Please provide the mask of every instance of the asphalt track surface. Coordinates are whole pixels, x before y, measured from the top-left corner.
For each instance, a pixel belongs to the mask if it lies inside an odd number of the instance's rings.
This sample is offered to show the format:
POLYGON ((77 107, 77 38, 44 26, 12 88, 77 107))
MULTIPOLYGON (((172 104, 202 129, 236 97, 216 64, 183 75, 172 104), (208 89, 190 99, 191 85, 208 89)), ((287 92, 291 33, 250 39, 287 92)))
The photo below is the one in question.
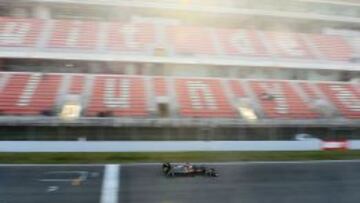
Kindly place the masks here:
POLYGON ((98 203, 101 190, 103 166, 96 167, 82 166, 76 166, 72 167, 66 166, 33 166, 29 167, 15 166, 9 167, 0 167, 0 203, 64 203, 81 202, 94 203, 98 203), (83 179, 79 180, 82 175, 83 179))
MULTIPOLYGON (((196 177, 186 177, 168 178, 163 176, 159 165, 150 164, 134 165, 120 165, 116 182, 118 190, 112 195, 116 195, 116 202, 127 203, 181 203, 185 202, 208 203, 268 203, 290 202, 295 203, 340 203, 347 202, 356 203, 360 202, 360 161, 344 162, 316 162, 268 163, 239 163, 210 165, 220 171, 220 177, 214 178, 200 176, 196 177)), ((104 181, 104 166, 0 166, 0 203, 24 203, 28 202, 45 203, 73 203, 90 203, 94 202, 109 203, 101 201, 104 181)), ((109 202, 115 200, 110 198, 109 202)))

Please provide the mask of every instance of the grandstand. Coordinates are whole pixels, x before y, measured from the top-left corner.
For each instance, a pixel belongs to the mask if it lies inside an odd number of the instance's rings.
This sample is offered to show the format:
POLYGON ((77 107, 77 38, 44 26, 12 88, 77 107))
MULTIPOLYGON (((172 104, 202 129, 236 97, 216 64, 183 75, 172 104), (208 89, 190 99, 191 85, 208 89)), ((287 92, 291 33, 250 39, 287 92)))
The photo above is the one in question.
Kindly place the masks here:
POLYGON ((360 4, 355 1, 291 0, 284 1, 264 0, 243 1, 191 0, 131 1, 31 0, 5 1, 0 2, 0 122, 1 128, 0 139, 75 139, 82 137, 90 139, 292 139, 295 133, 310 133, 324 139, 339 139, 356 137, 360 132, 360 4))

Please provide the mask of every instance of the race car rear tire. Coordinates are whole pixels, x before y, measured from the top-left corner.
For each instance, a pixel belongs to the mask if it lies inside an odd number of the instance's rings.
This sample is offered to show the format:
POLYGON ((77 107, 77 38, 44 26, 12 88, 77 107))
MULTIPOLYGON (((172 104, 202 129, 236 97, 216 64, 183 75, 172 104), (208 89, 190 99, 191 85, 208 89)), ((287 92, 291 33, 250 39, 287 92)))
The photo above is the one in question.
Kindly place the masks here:
POLYGON ((174 177, 176 175, 172 172, 170 172, 166 174, 168 175, 166 176, 170 177, 174 177))
POLYGON ((208 176, 213 177, 217 177, 218 176, 215 170, 214 169, 210 169, 208 170, 204 173, 208 176))

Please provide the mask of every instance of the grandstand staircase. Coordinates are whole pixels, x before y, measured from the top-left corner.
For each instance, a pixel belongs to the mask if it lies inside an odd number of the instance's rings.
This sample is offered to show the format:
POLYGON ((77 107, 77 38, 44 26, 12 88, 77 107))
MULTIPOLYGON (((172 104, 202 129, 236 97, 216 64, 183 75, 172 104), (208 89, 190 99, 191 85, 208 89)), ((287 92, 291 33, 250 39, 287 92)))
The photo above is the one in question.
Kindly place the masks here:
POLYGON ((89 105, 90 98, 92 97, 92 90, 94 87, 94 81, 95 76, 89 74, 85 76, 85 82, 82 95, 82 105, 83 109, 87 109, 89 105))
POLYGON ((88 94, 91 94, 91 88, 90 86, 89 91, 86 91, 86 86, 90 84, 92 82, 89 78, 92 76, 90 75, 68 74, 65 74, 64 76, 63 74, 63 80, 60 86, 59 94, 57 100, 58 101, 57 106, 63 106, 65 103, 70 102, 74 102, 77 104, 81 105, 82 108, 86 107, 86 103, 88 99, 88 94))
POLYGON ((1 92, 3 88, 4 88, 8 81, 10 76, 10 74, 3 72, 1 73, 0 74, 0 92, 1 92))
POLYGON ((165 76, 164 81, 164 87, 163 87, 165 92, 164 95, 167 96, 168 102, 168 106, 169 116, 172 117, 176 117, 176 112, 172 111, 171 110, 171 104, 172 106, 175 102, 170 95, 171 95, 171 92, 173 92, 170 88, 170 81, 173 79, 169 78, 166 78, 165 76))
POLYGON ((259 117, 264 118, 266 117, 264 112, 261 106, 257 96, 251 89, 248 83, 248 81, 241 80, 239 82, 245 93, 245 95, 247 95, 252 102, 252 104, 251 105, 254 111, 258 116, 259 117))
POLYGON ((226 55, 224 53, 224 50, 220 42, 219 37, 216 33, 216 30, 213 28, 209 28, 209 32, 211 41, 211 45, 212 43, 215 50, 215 53, 218 55, 222 56, 226 55))
POLYGON ((43 31, 39 33, 38 41, 36 46, 40 49, 47 46, 47 42, 50 41, 53 32, 54 26, 54 21, 45 21, 43 25, 43 31))
POLYGON ((148 83, 151 93, 149 94, 151 102, 149 102, 149 106, 152 111, 154 116, 157 116, 163 118, 174 117, 176 116, 176 112, 171 111, 171 106, 173 102, 170 96, 169 84, 169 80, 171 80, 171 77, 170 79, 165 77, 154 77, 148 79, 152 83, 148 83))
POLYGON ((166 43, 166 37, 165 32, 166 34, 165 28, 165 24, 162 22, 160 22, 155 24, 155 40, 154 44, 152 48, 152 55, 160 57, 169 55, 171 56, 175 56, 175 52, 174 51, 169 45, 169 43, 166 43))
MULTIPOLYGON (((226 80, 222 79, 221 82, 222 90, 223 88, 225 96, 227 100, 228 102, 229 100, 230 105, 235 108, 237 106, 236 103, 236 98, 235 100, 234 96, 230 90, 232 89, 229 86, 228 82, 226 80)), ((234 111, 238 112, 237 109, 234 111)))
POLYGON ((155 91, 154 86, 151 80, 151 78, 147 77, 145 79, 145 87, 146 101, 149 113, 150 113, 150 116, 156 116, 158 112, 157 112, 155 91))
POLYGON ((180 107, 179 105, 177 96, 176 91, 170 91, 176 89, 175 85, 175 81, 174 78, 170 78, 167 83, 168 85, 168 94, 170 99, 169 106, 170 116, 173 118, 178 118, 180 117, 179 112, 180 107))
POLYGON ((109 24, 104 22, 103 22, 99 24, 99 28, 97 34, 97 40, 96 49, 98 53, 104 53, 102 52, 106 51, 107 35, 107 34, 109 31, 109 24))
POLYGON ((67 97, 67 92, 69 88, 71 83, 71 79, 72 75, 68 74, 66 74, 62 76, 62 81, 59 88, 59 92, 56 99, 56 106, 61 108, 65 101, 64 101, 67 97))

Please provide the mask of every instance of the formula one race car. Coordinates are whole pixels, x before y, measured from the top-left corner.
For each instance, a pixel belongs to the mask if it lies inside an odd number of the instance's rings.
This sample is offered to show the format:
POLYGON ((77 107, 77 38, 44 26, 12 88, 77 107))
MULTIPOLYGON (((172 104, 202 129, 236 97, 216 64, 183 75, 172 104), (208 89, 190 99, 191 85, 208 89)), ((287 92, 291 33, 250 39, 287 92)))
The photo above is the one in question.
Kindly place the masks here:
POLYGON ((218 174, 214 168, 208 168, 204 166, 197 165, 193 165, 189 163, 181 164, 176 164, 178 165, 168 163, 164 163, 162 166, 162 170, 165 175, 170 177, 179 176, 191 176, 202 175, 212 177, 216 177, 219 175, 218 174))

